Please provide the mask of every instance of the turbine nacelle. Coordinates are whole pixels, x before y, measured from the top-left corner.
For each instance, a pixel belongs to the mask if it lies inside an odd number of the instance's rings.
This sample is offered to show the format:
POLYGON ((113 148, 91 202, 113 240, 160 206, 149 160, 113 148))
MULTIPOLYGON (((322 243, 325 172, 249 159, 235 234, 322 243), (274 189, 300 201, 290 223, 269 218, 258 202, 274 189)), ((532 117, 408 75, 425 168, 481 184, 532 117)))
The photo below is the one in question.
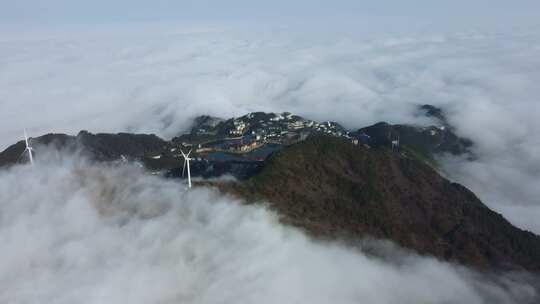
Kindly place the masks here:
POLYGON ((191 158, 189 158, 189 156, 192 151, 191 148, 187 154, 185 153, 181 150, 180 151, 184 158, 184 159, 188 159, 191 160, 191 158))

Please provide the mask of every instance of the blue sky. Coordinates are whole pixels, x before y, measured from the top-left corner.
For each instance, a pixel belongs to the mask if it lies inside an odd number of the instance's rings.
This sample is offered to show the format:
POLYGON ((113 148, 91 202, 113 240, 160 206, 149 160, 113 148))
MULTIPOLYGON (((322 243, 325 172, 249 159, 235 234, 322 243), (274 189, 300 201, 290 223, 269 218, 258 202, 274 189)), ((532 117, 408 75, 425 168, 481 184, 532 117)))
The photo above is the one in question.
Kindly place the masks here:
POLYGON ((283 0, 265 1, 234 0, 228 1, 198 0, 156 0, 152 1, 134 0, 97 0, 93 1, 71 0, 0 0, 0 23, 7 24, 82 24, 167 21, 180 22, 253 22, 272 23, 338 21, 353 22, 364 20, 384 20, 402 26, 421 24, 425 26, 435 25, 457 27, 464 26, 468 27, 529 25, 536 24, 540 10, 540 1, 530 0, 511 1, 505 0, 458 0, 448 1, 426 0, 393 1, 387 0, 336 0, 332 1, 314 0, 305 0, 287 1, 283 0))

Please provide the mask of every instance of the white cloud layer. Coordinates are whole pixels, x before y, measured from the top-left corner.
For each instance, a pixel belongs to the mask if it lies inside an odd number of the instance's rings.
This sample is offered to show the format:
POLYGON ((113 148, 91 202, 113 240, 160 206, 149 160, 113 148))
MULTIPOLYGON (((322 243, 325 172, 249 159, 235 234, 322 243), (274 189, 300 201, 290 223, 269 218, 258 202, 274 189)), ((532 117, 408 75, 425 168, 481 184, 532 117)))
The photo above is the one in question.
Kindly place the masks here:
POLYGON ((16 37, 13 33, 0 41, 0 146, 5 147, 19 139, 24 126, 35 136, 50 131, 75 133, 82 129, 110 132, 122 131, 153 132, 169 138, 183 131, 195 115, 208 114, 226 117, 253 111, 290 111, 318 120, 336 120, 353 129, 385 119, 393 123, 418 121, 412 115, 414 105, 428 103, 446 107, 460 134, 471 138, 478 144, 475 148, 480 160, 474 162, 447 162, 447 171, 479 195, 481 199, 519 226, 540 233, 540 202, 537 197, 540 186, 540 102, 540 35, 538 31, 472 32, 423 36, 403 36, 369 39, 326 31, 294 31, 287 29, 269 32, 261 31, 218 30, 214 28, 153 28, 92 34, 75 31, 71 34, 16 37))
POLYGON ((459 267, 391 249, 393 257, 400 256, 398 263, 368 256, 359 250, 346 248, 336 243, 316 243, 295 230, 281 225, 274 214, 259 206, 246 206, 207 189, 199 188, 186 192, 185 185, 144 174, 134 167, 100 167, 75 159, 59 161, 42 159, 37 168, 22 166, 0 173, 0 241, 0 303, 359 303, 531 303, 538 297, 531 285, 514 277, 499 277, 492 280, 459 267))

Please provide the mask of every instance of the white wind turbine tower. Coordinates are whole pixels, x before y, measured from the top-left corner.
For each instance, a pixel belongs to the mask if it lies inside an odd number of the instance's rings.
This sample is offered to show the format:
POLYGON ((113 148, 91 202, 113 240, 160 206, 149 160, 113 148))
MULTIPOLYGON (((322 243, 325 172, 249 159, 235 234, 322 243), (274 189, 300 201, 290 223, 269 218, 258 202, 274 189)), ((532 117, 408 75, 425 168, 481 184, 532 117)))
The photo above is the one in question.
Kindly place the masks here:
POLYGON ((400 144, 399 134, 396 140, 392 140, 391 145, 392 143, 392 151, 397 150, 399 150, 399 142, 400 144))
POLYGON ((23 150, 23 154, 26 152, 28 152, 29 159, 32 166, 34 166, 33 155, 33 148, 30 146, 28 137, 26 131, 27 130, 24 130, 24 134, 26 147, 24 151, 23 150))
POLYGON ((184 164, 182 174, 183 177, 186 167, 186 163, 187 165, 188 183, 188 188, 191 188, 192 186, 191 182, 190 167, 190 160, 193 159, 189 157, 190 154, 192 150, 191 150, 186 154, 181 150, 180 150, 184 158, 184 164))

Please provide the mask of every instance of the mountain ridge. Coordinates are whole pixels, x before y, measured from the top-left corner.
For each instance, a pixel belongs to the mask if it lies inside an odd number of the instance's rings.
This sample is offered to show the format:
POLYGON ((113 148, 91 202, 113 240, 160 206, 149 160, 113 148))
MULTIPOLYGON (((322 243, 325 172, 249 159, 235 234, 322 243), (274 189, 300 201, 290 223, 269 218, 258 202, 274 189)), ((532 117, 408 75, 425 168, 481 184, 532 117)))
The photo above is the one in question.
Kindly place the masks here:
POLYGON ((320 136, 307 140, 278 152, 270 157, 267 164, 259 174, 241 183, 223 183, 215 185, 221 190, 252 202, 266 201, 284 217, 284 221, 305 230, 314 236, 331 239, 342 238, 352 240, 370 236, 391 240, 404 247, 447 260, 481 268, 510 269, 519 268, 540 272, 540 237, 530 232, 514 227, 499 214, 489 209, 469 190, 463 186, 445 179, 429 166, 412 159, 401 157, 389 151, 374 151, 361 146, 355 146, 339 139, 320 136))
MULTIPOLYGON (((197 181, 194 185, 209 185, 250 202, 267 201, 289 224, 302 228, 315 237, 355 239, 370 237, 388 239, 406 248, 445 260, 485 269, 519 269, 540 272, 540 237, 513 226, 499 214, 492 211, 464 186, 448 181, 437 170, 436 155, 447 153, 474 158, 472 142, 455 134, 440 109, 425 105, 418 108, 435 119, 436 125, 422 126, 380 123, 350 132, 334 121, 320 123, 289 113, 273 113, 253 112, 237 118, 223 119, 207 116, 196 118, 190 132, 167 141, 153 134, 105 133, 93 134, 83 130, 75 136, 63 134, 47 134, 30 140, 38 156, 44 145, 71 153, 79 151, 92 160, 107 162, 135 162, 151 172, 173 178, 183 178, 181 149, 192 150, 192 176, 204 178, 216 177, 228 174, 238 178, 238 182, 197 181)), ((18 163, 25 148, 25 141, 20 141, 0 153, 0 167, 8 167, 18 163)))

